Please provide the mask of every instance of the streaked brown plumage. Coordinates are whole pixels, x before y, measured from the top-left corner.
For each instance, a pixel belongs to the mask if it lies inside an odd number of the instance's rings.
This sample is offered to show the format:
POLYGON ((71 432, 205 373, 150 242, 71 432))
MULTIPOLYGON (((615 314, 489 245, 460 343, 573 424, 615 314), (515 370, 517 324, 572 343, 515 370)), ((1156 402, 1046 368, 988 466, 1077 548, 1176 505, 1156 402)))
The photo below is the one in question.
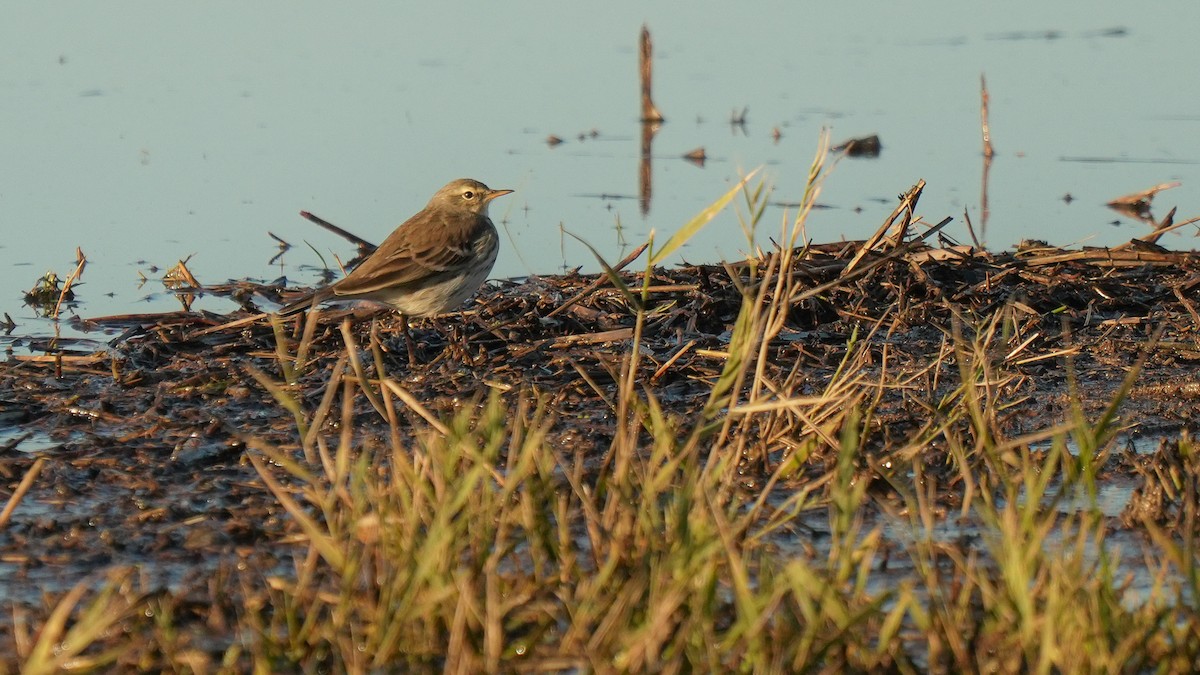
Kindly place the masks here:
POLYGON ((312 292, 280 309, 278 313, 286 315, 328 300, 371 300, 389 305, 407 316, 414 317, 441 314, 458 308, 485 281, 495 262, 499 246, 499 235, 487 214, 490 201, 512 190, 493 190, 477 180, 460 179, 451 182, 438 191, 424 208, 395 229, 362 263, 341 280, 312 292))

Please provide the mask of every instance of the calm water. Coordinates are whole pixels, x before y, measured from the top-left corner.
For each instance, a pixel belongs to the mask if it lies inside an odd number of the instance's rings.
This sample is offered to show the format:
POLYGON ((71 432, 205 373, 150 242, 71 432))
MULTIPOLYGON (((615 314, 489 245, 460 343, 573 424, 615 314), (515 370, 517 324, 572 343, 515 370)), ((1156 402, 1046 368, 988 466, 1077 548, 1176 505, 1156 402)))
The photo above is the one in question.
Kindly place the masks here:
MULTIPOLYGON (((320 258, 347 257, 352 248, 296 215, 306 209, 377 242, 444 183, 461 175, 518 191, 492 208, 506 233, 496 278, 595 266, 585 248, 560 236, 560 226, 585 238, 611 258, 655 231, 667 234, 721 194, 743 171, 763 165, 777 202, 797 201, 822 128, 835 142, 872 133, 882 137, 882 157, 841 161, 827 182, 808 234, 816 241, 863 238, 877 227, 901 193, 922 177, 929 183, 919 210, 930 223, 953 215, 949 233, 966 241, 962 212, 982 225, 978 77, 987 73, 996 157, 990 174, 987 240, 996 249, 1033 236, 1059 245, 1120 243, 1148 229, 1104 208, 1106 200, 1160 183, 1182 181, 1155 202, 1158 217, 1177 204, 1180 219, 1200 214, 1200 90, 1195 86, 1196 58, 1187 47, 1200 20, 1200 3, 1178 0, 1135 11, 1122 1, 1081 4, 930 2, 863 9, 852 3, 690 3, 686 11, 662 3, 616 2, 605 6, 544 2, 507 5, 467 1, 421 8, 384 2, 359 4, 353 12, 314 2, 209 2, 186 7, 134 2, 24 4, 6 9, 0 27, 0 154, 5 160, 0 193, 0 305, 25 335, 49 332, 20 298, 47 269, 64 276, 73 268, 76 245, 90 258, 76 313, 85 316, 179 308, 155 279, 182 257, 203 283, 245 278, 313 283, 320 258), (639 149, 637 39, 644 22, 655 41, 655 101, 668 120, 654 141, 653 198, 645 214, 637 198, 639 149), (279 263, 268 263, 278 250, 268 230, 296 245, 279 263), (701 146, 710 160, 700 168, 680 156, 701 146), (730 126, 731 111, 748 109, 745 127, 730 126), (550 148, 551 133, 568 141, 550 148)), ((740 256, 748 247, 735 217, 721 215, 682 255, 695 263, 740 256)), ((1193 229, 1163 239, 1171 248, 1193 248, 1193 229)), ((776 230, 785 210, 771 211, 761 241, 776 230)), ((229 312, 231 303, 210 297, 196 307, 229 312)))

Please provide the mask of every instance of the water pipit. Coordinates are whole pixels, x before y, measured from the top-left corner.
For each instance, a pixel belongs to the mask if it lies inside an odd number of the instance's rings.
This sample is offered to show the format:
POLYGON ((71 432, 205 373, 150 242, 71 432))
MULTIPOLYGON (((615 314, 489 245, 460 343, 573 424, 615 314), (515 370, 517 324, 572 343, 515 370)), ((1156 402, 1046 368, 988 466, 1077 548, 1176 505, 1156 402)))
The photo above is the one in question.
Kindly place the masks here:
POLYGON ((391 306, 402 314, 412 361, 412 344, 407 331, 407 318, 436 315, 457 309, 486 279, 496 260, 499 244, 498 232, 487 214, 490 201, 513 191, 492 189, 477 180, 459 179, 449 183, 438 191, 423 209, 395 229, 359 266, 337 282, 310 292, 280 309, 279 314, 286 315, 326 301, 372 300, 391 306))

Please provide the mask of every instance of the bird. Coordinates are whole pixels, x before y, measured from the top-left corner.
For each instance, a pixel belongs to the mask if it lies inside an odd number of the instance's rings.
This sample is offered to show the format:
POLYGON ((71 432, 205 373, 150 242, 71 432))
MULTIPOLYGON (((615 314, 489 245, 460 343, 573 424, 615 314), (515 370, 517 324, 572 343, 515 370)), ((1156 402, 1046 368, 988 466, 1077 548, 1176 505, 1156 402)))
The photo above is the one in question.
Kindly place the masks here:
POLYGON ((512 192, 507 189, 493 189, 476 180, 464 178, 451 181, 435 193, 424 208, 400 225, 359 265, 343 278, 327 286, 310 291, 276 311, 281 315, 291 314, 326 301, 372 300, 392 307, 404 316, 406 328, 408 318, 443 314, 459 308, 487 278, 496 260, 499 247, 499 235, 487 212, 492 200, 512 192))

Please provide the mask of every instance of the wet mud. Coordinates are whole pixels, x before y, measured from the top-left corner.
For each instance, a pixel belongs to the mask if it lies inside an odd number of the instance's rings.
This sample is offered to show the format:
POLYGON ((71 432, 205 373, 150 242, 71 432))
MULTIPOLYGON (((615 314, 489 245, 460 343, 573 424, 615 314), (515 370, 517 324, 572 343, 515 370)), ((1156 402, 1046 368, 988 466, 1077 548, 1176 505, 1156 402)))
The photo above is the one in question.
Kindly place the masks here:
MULTIPOLYGON (((41 457, 40 472, 0 532, 0 594, 7 605, 41 607, 45 599, 115 565, 136 565, 143 585, 180 598, 178 621, 214 621, 210 611, 238 593, 238 575, 287 574, 290 553, 273 547, 287 532, 287 518, 246 458, 246 441, 252 437, 301 452, 296 419, 257 382, 253 369, 282 379, 277 337, 267 319, 231 324, 281 300, 281 288, 247 283, 191 290, 240 297, 248 311, 227 317, 188 312, 97 318, 81 326, 116 335, 102 350, 65 345, 37 357, 10 356, 0 367, 0 473, 6 499, 41 457)), ((1148 478, 1188 466, 1169 452, 1136 452, 1128 439, 1167 437, 1192 427, 1200 392, 1200 313, 1200 254, 1148 248, 1060 250, 1036 244, 997 254, 961 246, 913 246, 860 256, 862 241, 807 248, 795 263, 793 273, 816 292, 791 304, 784 327, 768 346, 763 367, 768 380, 799 376, 814 396, 830 382, 852 345, 867 344, 863 378, 882 378, 881 371, 913 373, 912 389, 885 388, 877 402, 871 453, 860 460, 863 477, 879 477, 893 446, 936 414, 925 403, 956 386, 961 376, 953 345, 993 327, 992 358, 1006 369, 1000 387, 1013 402, 1003 423, 1015 434, 1047 428, 1069 415, 1075 401, 1089 417, 1102 414, 1138 362, 1142 370, 1118 411, 1127 432, 1102 471, 1130 502, 1111 511, 1115 528, 1134 527, 1139 517, 1181 523, 1180 497, 1148 478)), ((462 314, 414 322, 415 364, 411 364, 396 314, 367 308, 322 312, 311 341, 311 361, 290 388, 306 411, 316 409, 346 345, 340 326, 346 318, 371 373, 381 367, 437 415, 480 404, 492 392, 533 392, 556 418, 551 441, 567 452, 600 459, 615 430, 611 400, 634 334, 636 307, 607 277, 569 274, 489 283, 462 314)), ((620 274, 632 289, 647 287, 640 386, 682 421, 695 418, 720 373, 750 273, 750 263, 670 268, 620 274)), ((793 450, 798 430, 783 430, 743 463, 746 482, 760 482, 793 450)), ((390 427, 364 400, 356 400, 355 434, 386 436, 390 427)), ((292 349, 302 339, 303 318, 283 322, 292 349)), ((887 480, 872 486, 882 508, 887 505, 887 480)), ((807 462, 832 464, 832 453, 816 452, 807 462)), ((958 507, 947 488, 944 511, 958 507)))

